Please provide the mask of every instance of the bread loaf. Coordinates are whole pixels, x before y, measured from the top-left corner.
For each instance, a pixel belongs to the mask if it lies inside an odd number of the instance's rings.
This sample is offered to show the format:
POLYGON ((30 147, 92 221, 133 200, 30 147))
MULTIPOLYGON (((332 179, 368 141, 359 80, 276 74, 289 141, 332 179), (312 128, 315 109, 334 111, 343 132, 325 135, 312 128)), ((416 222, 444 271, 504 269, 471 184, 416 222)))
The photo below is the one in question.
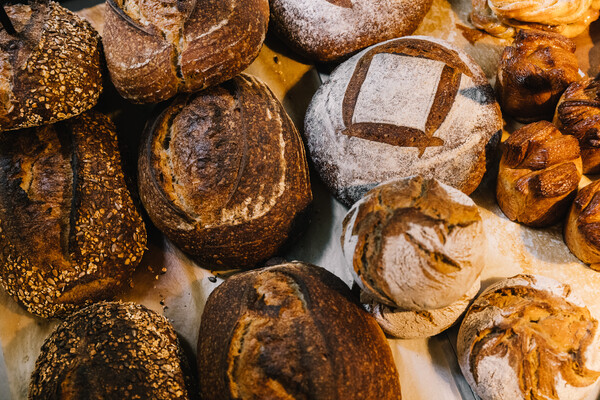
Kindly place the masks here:
POLYGON ((343 222, 341 242, 347 266, 351 269, 359 286, 380 303, 405 310, 426 311, 448 306, 462 298, 477 281, 485 263, 486 241, 478 208, 470 198, 461 192, 434 179, 427 179, 417 176, 389 182, 378 186, 369 192, 350 209, 343 222))
POLYGON ((517 275, 494 284, 476 299, 465 315, 458 334, 457 345, 459 364, 467 381, 482 400, 497 400, 501 399, 522 400, 534 399, 583 400, 600 375, 597 365, 592 365, 590 360, 595 359, 591 354, 598 351, 598 323, 584 304, 576 296, 568 285, 541 276, 517 275))
POLYGON ((533 227, 549 226, 561 220, 566 212, 577 190, 582 174, 582 163, 577 139, 569 135, 564 135, 553 125, 546 121, 540 121, 523 127, 512 134, 504 144, 502 156, 499 167, 496 194, 497 201, 504 214, 511 220, 533 227))
POLYGON ((577 59, 575 55, 575 43, 571 40, 557 34, 539 31, 521 30, 516 36, 513 45, 505 48, 498 66, 496 88, 503 113, 525 123, 552 118, 557 103, 564 90, 572 83, 581 79, 577 59))
POLYGON ((573 135, 578 139, 581 151, 584 174, 595 174, 600 173, 600 80, 589 78, 584 80, 572 83, 565 91, 559 100, 555 113, 553 122, 563 133, 573 135))
POLYGON ((598 229, 600 221, 600 181, 598 180, 589 184, 580 190, 572 203, 564 229, 564 239, 571 252, 582 261, 588 264, 595 270, 600 271, 600 233, 598 229))
POLYGON ((415 30, 431 7, 432 0, 419 0, 415 1, 397 0, 270 0, 272 23, 275 30, 294 50, 311 59, 322 62, 331 62, 374 44, 394 38, 409 35, 415 30))
POLYGON ((281 105, 268 88, 260 81, 247 75, 240 75, 232 80, 199 93, 177 97, 157 118, 150 122, 140 152, 138 172, 141 198, 150 217, 156 226, 181 249, 194 257, 201 265, 211 269, 252 267, 273 256, 281 247, 302 225, 306 210, 312 199, 307 164, 302 142, 297 131, 281 105))
POLYGON ((316 400, 343 399, 401 399, 399 380, 391 351, 381 330, 373 318, 358 305, 345 285, 339 278, 319 267, 294 262, 233 275, 210 294, 204 310, 199 333, 198 357, 201 397, 206 400, 287 399, 312 399, 316 400))
POLYGON ((44 317, 60 317, 91 302, 110 298, 130 283, 131 275, 141 259, 146 243, 145 227, 126 186, 121 168, 115 128, 107 118, 93 110, 74 118, 60 123, 0 135, 0 282, 10 295, 32 313, 44 317))
POLYGON ((73 117, 89 109, 95 105, 102 90, 101 61, 99 47, 99 36, 89 23, 53 1, 37 1, 27 4, 6 5, 6 11, 18 34, 12 36, 5 29, 0 30, 0 123, 0 131, 18 129, 52 123, 73 117))
POLYGON ((336 197, 349 207, 376 184, 389 180, 415 175, 438 179, 468 194, 478 186, 486 168, 486 146, 498 139, 502 124, 500 110, 487 79, 481 69, 465 52, 442 40, 415 36, 388 41, 368 48, 340 65, 314 95, 305 118, 305 131, 309 153, 322 179, 336 197))
POLYGON ((58 399, 134 399, 183 400, 197 398, 193 381, 175 331, 167 319, 144 307, 133 303, 117 303, 101 302, 85 308, 68 317, 46 340, 38 357, 29 388, 29 400, 58 399))
POLYGON ((122 96, 136 103, 156 103, 174 96, 179 92, 194 92, 232 78, 246 68, 258 55, 266 34, 269 17, 269 0, 184 0, 170 3, 157 0, 107 0, 106 17, 103 40, 107 63, 112 81, 122 96))

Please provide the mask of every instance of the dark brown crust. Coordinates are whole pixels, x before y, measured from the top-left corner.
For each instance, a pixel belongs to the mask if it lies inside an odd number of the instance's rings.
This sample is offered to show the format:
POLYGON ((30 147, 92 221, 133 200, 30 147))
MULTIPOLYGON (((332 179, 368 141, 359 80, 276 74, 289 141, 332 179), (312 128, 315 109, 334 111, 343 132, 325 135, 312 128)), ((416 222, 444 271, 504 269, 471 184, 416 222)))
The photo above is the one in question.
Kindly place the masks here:
POLYGON ((285 393, 296 399, 401 399, 398 376, 390 349, 381 330, 373 318, 360 308, 348 289, 339 278, 321 268, 300 263, 289 263, 235 275, 228 279, 209 296, 201 322, 198 347, 198 363, 202 398, 209 400, 261 398, 283 399, 285 393), (236 374, 227 372, 236 370, 236 365, 245 365, 245 369, 236 374), (260 346, 260 350, 253 353, 253 342, 260 346), (247 396, 232 394, 232 389, 247 396))
POLYGON ((60 317, 94 301, 111 298, 115 293, 128 285, 136 265, 140 262, 146 243, 145 227, 125 185, 114 127, 108 119, 99 113, 90 111, 66 122, 7 134, 0 138, 0 281, 7 291, 30 312, 43 317, 60 317))
POLYGON ((249 268, 273 256, 292 233, 297 219, 301 219, 312 199, 304 148, 298 133, 281 105, 264 84, 246 75, 242 75, 230 81, 195 95, 179 97, 159 116, 148 127, 139 158, 139 176, 140 192, 144 205, 155 225, 183 250, 192 255, 204 266, 210 268, 249 268))
POLYGON ((137 103, 156 103, 174 96, 177 92, 194 92, 230 79, 242 71, 257 57, 267 30, 269 15, 268 0, 262 0, 213 0, 191 2, 177 11, 180 18, 179 34, 186 38, 181 41, 170 38, 158 27, 151 23, 144 24, 131 18, 114 0, 107 0, 106 21, 103 37, 103 42, 108 66, 113 83, 122 96, 137 103))
POLYGON ((600 180, 593 182, 581 189, 575 198, 572 205, 565 225, 564 236, 566 244, 574 255, 584 262, 590 264, 600 263, 600 180))
POLYGON ((578 140, 571 135, 564 135, 553 125, 545 120, 522 127, 513 133, 505 143, 499 168, 496 196, 499 206, 509 219, 534 227, 548 226, 558 222, 565 214, 575 194, 582 175, 578 140))
POLYGON ((163 317, 143 306, 132 303, 112 303, 103 302, 87 307, 72 315, 54 330, 42 346, 29 387, 29 399, 143 399, 182 400, 197 397, 192 393, 188 394, 194 385, 190 383, 189 370, 175 331, 169 322, 163 317))
POLYGON ((0 30, 0 49, 5 53, 1 56, 0 73, 4 78, 0 88, 0 131, 18 129, 52 123, 70 118, 87 110, 95 105, 102 90, 101 65, 98 34, 89 23, 58 4, 54 2, 31 2, 31 15, 27 11, 30 6, 16 5, 7 6, 7 11, 12 17, 19 33, 17 38, 10 35, 4 30, 0 30))
POLYGON ((572 83, 580 79, 578 63, 575 53, 575 46, 574 42, 558 34, 528 30, 520 30, 516 36, 513 46, 506 47, 502 55, 498 68, 498 76, 496 87, 501 107, 503 112, 522 122, 531 122, 539 120, 552 118, 557 103, 564 90, 572 83))

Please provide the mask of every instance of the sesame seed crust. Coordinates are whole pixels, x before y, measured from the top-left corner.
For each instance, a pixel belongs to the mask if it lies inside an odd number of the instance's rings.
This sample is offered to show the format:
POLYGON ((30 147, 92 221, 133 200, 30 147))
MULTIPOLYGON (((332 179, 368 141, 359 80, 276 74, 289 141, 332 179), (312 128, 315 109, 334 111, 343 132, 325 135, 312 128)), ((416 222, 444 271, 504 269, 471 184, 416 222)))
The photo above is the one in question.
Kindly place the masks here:
POLYGON ((12 297, 32 313, 45 318, 60 317, 94 301, 111 298, 130 283, 132 274, 142 257, 146 244, 146 231, 142 220, 127 189, 122 171, 115 129, 108 118, 93 110, 70 120, 53 125, 28 129, 0 136, 0 283, 12 297))
POLYGON ((189 399, 189 371, 175 331, 167 319, 141 305, 117 302, 102 302, 90 306, 71 315, 48 337, 41 349, 30 384, 28 399, 53 399, 57 398, 88 399, 189 399))
POLYGON ((98 34, 89 23, 55 2, 32 2, 32 5, 8 5, 6 9, 18 32, 18 36, 11 36, 4 30, 0 30, 0 131, 4 131, 36 126, 64 120, 80 114, 95 105, 102 90, 101 63, 99 47, 100 40, 98 34))

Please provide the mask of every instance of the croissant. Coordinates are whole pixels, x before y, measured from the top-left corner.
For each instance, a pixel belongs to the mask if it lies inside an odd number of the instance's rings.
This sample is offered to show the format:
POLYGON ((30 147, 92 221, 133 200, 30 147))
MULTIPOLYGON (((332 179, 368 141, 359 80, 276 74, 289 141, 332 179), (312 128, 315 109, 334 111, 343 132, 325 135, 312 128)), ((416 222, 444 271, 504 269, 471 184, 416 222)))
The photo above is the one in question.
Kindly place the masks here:
POLYGON ((499 206, 509 219, 533 227, 549 226, 559 221, 565 213, 578 187, 582 174, 582 164, 578 142, 575 137, 563 134, 552 124, 546 121, 541 121, 524 126, 513 133, 505 143, 499 167, 496 195, 499 206))
POLYGON ((574 42, 560 35, 540 31, 522 30, 517 33, 513 46, 505 47, 498 67, 496 87, 500 100, 500 104, 503 112, 522 122, 531 122, 543 119, 551 119, 560 96, 569 85, 581 78, 577 61, 574 42))

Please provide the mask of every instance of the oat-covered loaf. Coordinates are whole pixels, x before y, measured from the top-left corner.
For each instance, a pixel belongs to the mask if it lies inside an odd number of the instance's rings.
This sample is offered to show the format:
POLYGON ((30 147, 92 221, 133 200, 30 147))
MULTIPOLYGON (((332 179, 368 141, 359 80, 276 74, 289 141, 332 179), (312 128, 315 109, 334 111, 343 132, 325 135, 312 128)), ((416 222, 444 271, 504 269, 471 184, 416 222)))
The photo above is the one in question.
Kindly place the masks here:
POLYGON ((500 110, 488 81, 481 69, 465 52, 442 40, 427 37, 413 36, 388 41, 366 49, 340 65, 314 95, 305 118, 305 131, 309 153, 322 179, 337 198, 347 205, 351 205, 378 183, 417 174, 437 179, 469 194, 478 186, 486 169, 486 146, 494 139, 498 139, 502 124, 500 110))
POLYGON ((73 117, 89 109, 95 105, 102 90, 101 62, 99 46, 99 36, 89 23, 53 1, 35 1, 28 4, 19 4, 7 5, 5 9, 15 28, 17 35, 11 35, 4 29, 0 29, 0 131, 18 129, 52 123, 73 117))
POLYGON ((477 206, 467 195, 434 179, 426 179, 416 176, 382 184, 371 190, 349 210, 343 222, 341 241, 346 264, 351 270, 359 286, 380 303, 406 310, 426 310, 444 307, 460 299, 476 282, 483 268, 486 243, 482 220, 477 206))
POLYGON ((565 226, 564 233, 564 239, 571 252, 582 261, 591 265, 594 270, 600 271, 600 180, 596 180, 583 188, 578 192, 571 206, 565 226))
POLYGON ((60 317, 91 302, 111 298, 119 290, 128 286, 133 272, 145 251, 146 237, 145 227, 128 190, 122 173, 115 129, 108 118, 94 111, 89 111, 75 118, 52 125, 6 133, 0 136, 0 282, 10 295, 30 312, 43 317, 60 317))
POLYGON ((546 119, 550 120, 554 114, 556 105, 564 90, 572 83, 581 79, 577 59, 575 55, 575 43, 571 40, 557 34, 539 31, 521 30, 517 35, 513 44, 505 48, 500 60, 497 73, 496 88, 503 113, 511 116, 521 122, 531 122, 546 119))
POLYGON ((525 400, 542 399, 565 400, 582 400, 600 375, 598 361, 598 322, 585 305, 572 291, 569 286, 542 276, 518 275, 493 284, 477 298, 467 312, 460 327, 457 342, 458 360, 462 371, 468 383, 482 400, 525 400))
POLYGON ((272 24, 275 30, 294 50, 316 61, 327 62, 338 60, 370 45, 394 38, 410 35, 418 26, 431 6, 433 0, 376 0, 270 0, 272 24))
POLYGON ((258 399, 295 400, 308 399, 319 400, 342 399, 369 400, 401 400, 400 383, 391 351, 383 333, 375 321, 352 297, 348 288, 338 277, 319 267, 295 262, 237 274, 228 279, 212 292, 208 299, 201 320, 198 348, 198 369, 200 379, 201 397, 205 400, 243 400, 258 399))
POLYGON ((563 133, 575 136, 579 141, 583 165, 583 174, 595 174, 600 173, 600 81, 593 78, 589 78, 584 80, 573 83, 567 88, 559 100, 555 113, 553 122, 563 133))
POLYGON ((257 57, 266 35, 269 17, 269 0, 187 0, 168 2, 157 0, 107 0, 103 42, 107 63, 112 81, 121 95, 136 103, 156 103, 172 97, 180 92, 193 92, 220 83, 237 75, 257 57))
POLYGON ((152 221, 165 235, 184 251, 192 255, 203 266, 209 268, 250 268, 273 256, 289 238, 301 228, 308 207, 312 199, 308 169, 302 141, 296 129, 282 106, 265 84, 248 75, 240 75, 232 80, 198 93, 178 97, 155 119, 148 124, 146 135, 140 150, 138 173, 141 199, 152 221))
POLYGON ((558 33, 570 38, 580 35, 599 15, 600 1, 596 0, 472 0, 473 9, 469 19, 477 28, 482 29, 495 36, 502 37, 511 37, 515 35, 518 28, 535 29, 558 33))
POLYGON ((500 162, 496 190, 496 198, 501 209, 510 220, 534 227, 550 226, 562 219, 576 193, 582 174, 582 163, 577 139, 570 135, 564 135, 552 124, 546 121, 540 121, 525 126, 514 132, 503 144, 503 150, 500 162))
POLYGON ((116 399, 131 400, 135 399, 184 400, 197 398, 193 381, 176 333, 166 318, 143 306, 132 303, 101 302, 84 308, 73 314, 60 324, 46 340, 42 347, 30 382, 28 399, 32 400, 55 399, 83 400, 92 399, 116 399))

